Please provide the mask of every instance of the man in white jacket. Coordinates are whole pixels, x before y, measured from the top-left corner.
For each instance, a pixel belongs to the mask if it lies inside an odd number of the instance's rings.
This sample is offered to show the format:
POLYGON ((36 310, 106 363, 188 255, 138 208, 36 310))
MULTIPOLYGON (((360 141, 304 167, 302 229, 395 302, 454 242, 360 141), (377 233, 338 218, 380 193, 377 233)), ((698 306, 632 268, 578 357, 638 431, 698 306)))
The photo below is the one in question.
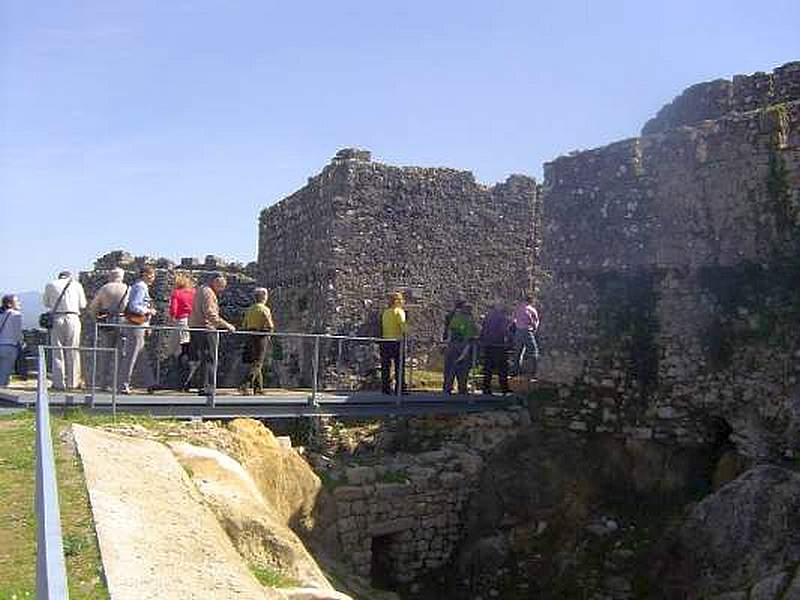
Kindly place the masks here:
MULTIPOLYGON (((43 297, 43 305, 52 312, 52 327, 50 331, 50 344, 59 347, 80 346, 81 328, 80 313, 87 305, 84 289, 78 281, 73 279, 70 271, 62 271, 56 280, 50 282, 46 285, 43 297)), ((75 389, 79 388, 81 371, 79 350, 53 350, 53 366, 52 381, 54 390, 75 389)))

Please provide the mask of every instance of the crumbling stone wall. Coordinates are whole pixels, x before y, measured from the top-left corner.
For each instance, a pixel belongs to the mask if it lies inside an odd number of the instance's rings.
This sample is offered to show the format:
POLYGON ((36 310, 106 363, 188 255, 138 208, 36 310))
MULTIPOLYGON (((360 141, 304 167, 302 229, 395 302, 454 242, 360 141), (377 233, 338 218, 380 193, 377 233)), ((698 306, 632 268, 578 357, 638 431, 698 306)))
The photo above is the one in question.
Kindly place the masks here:
MULTIPOLYGON (((195 258, 183 258, 178 265, 169 259, 144 256, 135 257, 124 251, 118 250, 105 254, 96 260, 92 270, 81 272, 79 277, 90 303, 99 288, 108 281, 111 269, 119 267, 125 271, 125 283, 132 284, 138 277, 139 269, 147 263, 156 267, 156 278, 149 290, 158 314, 150 321, 154 325, 169 325, 169 300, 173 289, 176 272, 186 272, 200 285, 205 283, 213 273, 223 273, 228 281, 228 286, 219 299, 221 315, 234 324, 240 323, 245 309, 252 303, 255 280, 251 275, 253 267, 234 262, 230 263, 216 256, 208 255, 202 262, 195 258)), ((155 332, 146 341, 146 352, 152 368, 160 383, 168 385, 177 385, 175 365, 168 360, 167 351, 169 332, 155 332)), ((220 369, 218 375, 219 386, 237 386, 240 373, 242 340, 223 334, 220 345, 220 369)), ((83 344, 89 346, 93 344, 94 328, 93 315, 83 315, 83 344)), ((143 383, 140 363, 134 375, 134 384, 143 383)), ((84 360, 85 368, 89 367, 89 362, 84 360)))
POLYGON ((646 123, 642 130, 643 135, 664 132, 683 125, 695 125, 704 120, 714 120, 733 112, 747 112, 768 106, 796 100, 800 95, 800 61, 787 63, 770 73, 759 72, 751 75, 737 75, 731 80, 722 79, 697 84, 690 87, 659 111, 657 115, 646 123))
POLYGON ((403 288, 410 297, 408 312, 413 334, 425 338, 440 337, 444 315, 458 297, 468 298, 480 312, 495 296, 512 302, 524 290, 532 288, 537 242, 535 223, 539 188, 532 178, 516 175, 491 188, 477 183, 470 172, 441 168, 396 167, 372 162, 368 151, 345 149, 299 191, 261 212, 258 264, 261 281, 271 290, 276 317, 291 330, 348 333, 373 333, 369 317, 384 306, 387 292, 403 288))
POLYGON ((392 449, 371 459, 362 458, 346 462, 339 472, 326 471, 328 480, 339 483, 332 493, 335 506, 334 530, 342 551, 358 574, 379 580, 382 574, 393 585, 411 582, 425 573, 447 564, 463 536, 467 503, 475 490, 487 456, 502 442, 516 435, 531 423, 527 411, 517 407, 507 411, 498 411, 455 418, 422 418, 408 420, 401 432, 395 432, 386 441, 392 449), (374 569, 383 569, 384 573, 376 573, 374 569))
POLYGON ((800 64, 792 63, 768 75, 693 87, 644 128, 648 135, 555 160, 545 166, 542 266, 549 274, 542 297, 543 378, 556 382, 558 388, 540 393, 544 415, 551 423, 579 431, 615 431, 635 437, 696 442, 704 436, 703 418, 715 414, 724 417, 755 454, 764 452, 764 437, 752 432, 761 426, 786 435, 780 443, 789 452, 796 450, 798 375, 800 355, 796 332, 800 321, 800 260, 800 64), (720 88, 734 89, 718 118, 694 122, 716 116, 697 96, 720 88))

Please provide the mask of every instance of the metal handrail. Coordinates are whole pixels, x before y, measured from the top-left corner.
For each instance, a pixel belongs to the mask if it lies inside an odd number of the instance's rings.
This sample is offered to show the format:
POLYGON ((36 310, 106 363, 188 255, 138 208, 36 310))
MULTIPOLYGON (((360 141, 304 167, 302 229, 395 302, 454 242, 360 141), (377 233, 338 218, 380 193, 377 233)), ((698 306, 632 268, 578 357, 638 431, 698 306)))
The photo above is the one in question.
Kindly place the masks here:
POLYGON ((388 338, 365 336, 353 336, 338 334, 290 332, 278 332, 243 330, 226 331, 225 329, 216 329, 147 324, 140 325, 119 323, 95 323, 98 328, 137 329, 168 330, 180 331, 199 332, 207 333, 216 331, 227 334, 272 337, 313 338, 338 339, 352 341, 375 342, 387 342, 396 341, 401 338, 388 338))
POLYGON ((119 352, 117 348, 112 348, 98 347, 95 339, 95 343, 93 347, 77 346, 39 345, 38 348, 52 350, 59 350, 87 351, 92 352, 93 360, 92 375, 89 393, 89 407, 94 409, 96 390, 96 362, 97 352, 106 352, 113 353, 113 358, 114 364, 112 378, 113 376, 113 382, 111 395, 112 399, 112 416, 116 420, 117 406, 117 376, 119 360, 119 352))
POLYGON ((56 473, 49 418, 49 400, 47 391, 45 347, 40 345, 38 352, 37 400, 36 417, 36 496, 35 503, 37 518, 37 575, 36 580, 37 598, 51 600, 68 599, 68 590, 59 507, 56 473))
POLYGON ((97 349, 98 334, 99 328, 166 331, 195 332, 210 334, 215 334, 216 340, 213 362, 214 367, 211 388, 208 395, 208 405, 212 407, 216 406, 216 398, 219 340, 220 334, 264 337, 314 339, 314 354, 312 358, 312 389, 309 398, 309 406, 318 406, 317 399, 318 391, 320 339, 361 342, 379 343, 401 342, 400 349, 400 358, 397 370, 399 379, 396 392, 398 405, 400 404, 404 378, 406 349, 407 338, 387 338, 367 336, 351 336, 338 334, 258 331, 243 330, 227 331, 223 329, 216 329, 147 324, 105 323, 95 322, 94 344, 97 349))

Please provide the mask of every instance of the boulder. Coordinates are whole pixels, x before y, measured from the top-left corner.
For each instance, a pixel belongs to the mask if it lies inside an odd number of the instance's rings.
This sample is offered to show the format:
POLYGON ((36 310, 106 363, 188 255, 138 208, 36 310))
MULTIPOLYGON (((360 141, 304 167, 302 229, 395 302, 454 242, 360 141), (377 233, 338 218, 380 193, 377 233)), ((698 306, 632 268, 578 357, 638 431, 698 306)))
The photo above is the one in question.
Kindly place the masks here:
POLYGON ((684 522, 668 537, 661 555, 656 561, 655 576, 664 580, 665 596, 669 598, 696 598, 750 592, 749 597, 768 599, 783 597, 784 591, 800 585, 796 570, 800 562, 800 474, 777 466, 761 465, 755 467, 695 505, 684 522))

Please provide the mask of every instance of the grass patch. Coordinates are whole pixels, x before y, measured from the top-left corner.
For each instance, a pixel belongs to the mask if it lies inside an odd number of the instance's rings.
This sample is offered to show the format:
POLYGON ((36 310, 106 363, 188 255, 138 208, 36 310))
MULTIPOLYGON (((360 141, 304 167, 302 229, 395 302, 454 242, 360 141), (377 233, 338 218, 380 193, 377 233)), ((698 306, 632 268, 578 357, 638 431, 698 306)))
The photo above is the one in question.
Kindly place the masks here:
MULTIPOLYGON (((34 443, 34 416, 28 411, 10 416, 0 417, 0 520, 0 598, 35 598, 36 524, 34 508, 35 466, 34 443)), ((79 459, 59 437, 72 422, 61 418, 51 417, 56 464, 62 527, 70 597, 74 599, 96 600, 109 598, 102 574, 102 566, 86 489, 79 459)))
POLYGON ((275 588, 299 587, 299 583, 293 578, 282 573, 278 570, 268 566, 258 566, 252 565, 250 568, 251 572, 259 582, 264 586, 275 588))
POLYGON ((406 484, 410 481, 406 473, 402 471, 387 471, 377 478, 378 483, 393 483, 406 484))

